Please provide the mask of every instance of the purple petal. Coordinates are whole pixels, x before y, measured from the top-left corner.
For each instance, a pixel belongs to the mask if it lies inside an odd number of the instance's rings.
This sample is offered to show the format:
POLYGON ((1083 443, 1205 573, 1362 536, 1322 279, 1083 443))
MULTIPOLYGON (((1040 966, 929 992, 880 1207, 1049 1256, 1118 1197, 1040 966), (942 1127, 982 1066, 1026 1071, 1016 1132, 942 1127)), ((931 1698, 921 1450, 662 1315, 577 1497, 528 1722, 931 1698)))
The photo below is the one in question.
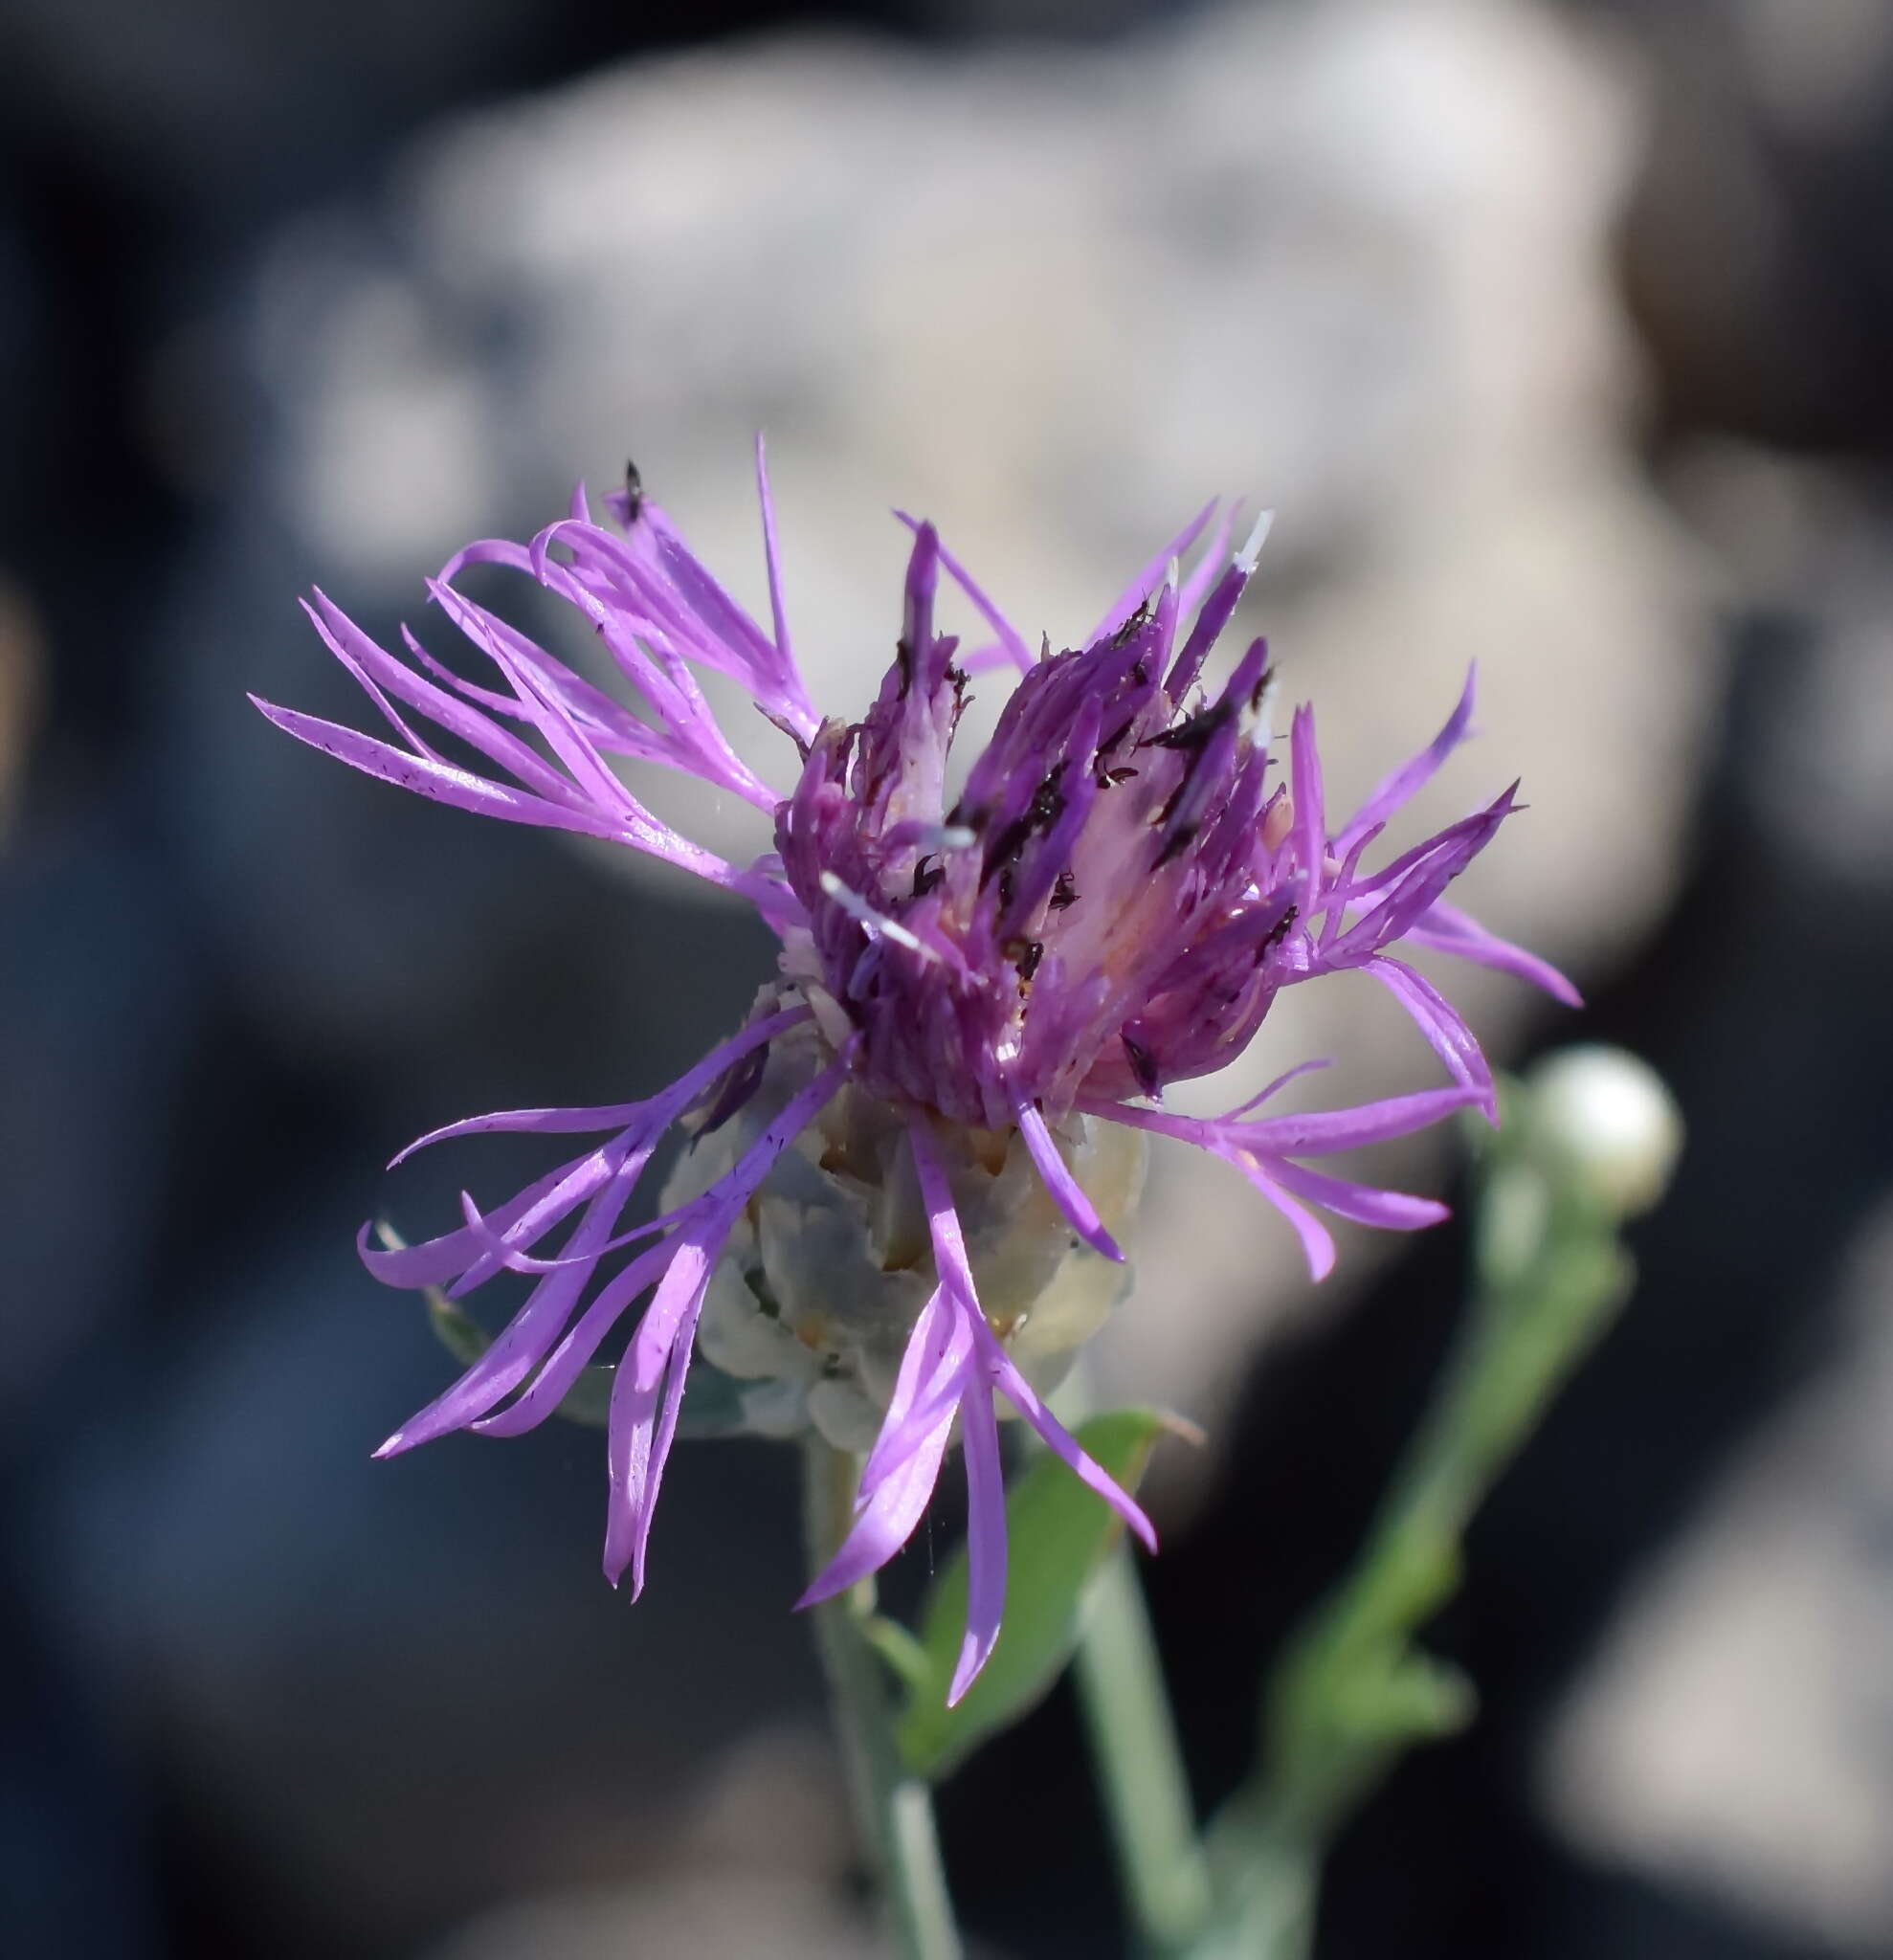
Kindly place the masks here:
POLYGON ((723 666, 750 686, 757 696, 791 724, 804 740, 813 734, 819 721, 807 698, 798 671, 785 663, 774 646, 688 548, 665 512, 646 499, 635 532, 651 538, 657 566, 699 625, 695 642, 706 655, 717 654, 723 666))
MULTIPOLYGON (((1004 1604, 1006 1577, 1006 1530, 1003 1481, 991 1390, 975 1348, 959 1398, 969 1507, 968 1535, 969 1600, 967 1628, 947 1701, 949 1707, 958 1702, 985 1663, 996 1639, 1004 1604)), ((912 1124, 909 1135, 924 1208, 927 1211, 940 1283, 965 1317, 975 1343, 984 1324, 947 1180, 925 1122, 912 1124)))
POLYGON ((1146 1513, 1113 1478, 1085 1452, 1022 1375, 982 1316, 978 1316, 974 1334, 992 1380, 1051 1450, 1125 1521, 1153 1554, 1157 1548, 1156 1533, 1146 1513))
MULTIPOLYGON (((802 1090, 754 1141, 728 1176, 677 1214, 673 1235, 614 1278, 561 1340, 558 1335, 610 1245, 612 1230, 669 1115, 635 1149, 623 1139, 597 1154, 612 1179, 593 1198, 559 1266, 540 1281, 511 1325, 460 1380, 384 1446, 389 1455, 477 1420, 495 1434, 518 1434, 550 1413, 633 1300, 662 1274, 653 1310, 665 1303, 645 1340, 647 1363, 653 1341, 667 1347, 676 1332, 666 1319, 694 1318, 702 1294, 689 1295, 699 1272, 703 1246, 720 1249, 732 1222, 781 1152, 836 1091, 845 1072, 837 1063, 802 1090), (517 1404, 496 1416, 496 1405, 536 1369, 539 1375, 517 1404)), ((657 1101, 681 1102, 687 1083, 709 1068, 707 1060, 657 1101)), ((483 1247, 474 1270, 489 1276, 500 1264, 483 1247)), ((513 1229, 521 1242, 530 1243, 528 1213, 513 1229)))
POLYGON ((526 1433, 552 1414, 594 1357, 605 1337, 639 1294, 661 1279, 680 1240, 674 1237, 649 1249, 612 1280, 558 1342, 525 1388, 506 1406, 467 1425, 483 1436, 513 1437, 526 1433))
POLYGON ((1312 1280, 1319 1284, 1333 1270, 1336 1255, 1332 1236, 1314 1215, 1289 1196, 1277 1180, 1250 1157, 1230 1158, 1257 1191, 1260 1192, 1293 1227, 1301 1240, 1312 1280))
MULTIPOLYGON (((473 1235, 462 1228, 424 1242, 386 1248, 371 1242, 375 1228, 372 1221, 363 1224, 357 1239, 359 1257, 371 1275, 383 1284, 405 1289, 447 1284, 478 1256, 479 1248, 473 1235)), ((554 1169, 516 1194, 487 1217, 487 1224, 502 1233, 568 1178, 573 1167, 568 1163, 554 1169)))
POLYGON ((926 1212, 939 1281, 950 1291, 957 1290, 963 1301, 978 1301, 960 1224, 946 1176, 926 1121, 921 1119, 909 1125, 908 1135, 924 1208, 926 1212))
POLYGON ((667 1454, 657 1412, 668 1375, 675 1372, 681 1383, 702 1299, 717 1258, 708 1242, 719 1221, 727 1235, 729 1217, 701 1219, 681 1239, 615 1373, 608 1415, 607 1464, 610 1491, 603 1564, 606 1577, 615 1587, 627 1567, 633 1569, 633 1598, 641 1593, 649 1531, 667 1454))
MULTIPOLYGON (((367 1246, 366 1226, 359 1244, 365 1261, 379 1280, 393 1285, 452 1284, 455 1298, 472 1291, 507 1264, 521 1271, 548 1271, 581 1262, 594 1266, 607 1253, 678 1221, 682 1213, 660 1216, 605 1244, 592 1243, 549 1261, 518 1258, 609 1175, 620 1188, 620 1208, 648 1163, 657 1143, 669 1125, 732 1064, 808 1014, 798 1008, 758 1021, 716 1048, 660 1094, 641 1102, 596 1110, 506 1113, 452 1126, 452 1133, 477 1129, 579 1130, 624 1124, 621 1135, 534 1183, 527 1192, 499 1208, 491 1218, 415 1246, 382 1253, 367 1246)), ((409 1147, 412 1150, 449 1131, 409 1147)))
POLYGON ((1332 1065, 1332 1058, 1321 1058, 1304 1061, 1281 1074, 1259 1092, 1222 1116, 1219 1121, 1228 1122, 1242 1117, 1270 1100, 1292 1080, 1332 1065))
POLYGON ((740 1058, 791 1027, 811 1018, 810 1009, 796 1006, 751 1023, 707 1053, 699 1063, 656 1096, 634 1102, 587 1108, 533 1109, 494 1113, 461 1121, 430 1132, 408 1146, 390 1161, 390 1169, 422 1148, 452 1138, 498 1132, 520 1132, 537 1134, 579 1133, 624 1126, 663 1106, 681 1111, 740 1058))
POLYGON ((1319 948, 1324 957, 1344 927, 1348 904, 1355 898, 1361 858, 1371 843, 1380 837, 1382 827, 1375 824, 1356 837, 1343 858, 1339 870, 1329 886, 1325 900, 1325 913, 1319 940, 1319 948))
MULTIPOLYGON (((1180 701, 1187 688, 1196 680, 1208 655, 1235 610, 1253 574, 1253 568, 1236 562, 1226 568, 1196 617, 1187 640, 1165 681, 1165 690, 1173 702, 1180 701)), ((1181 602, 1187 607, 1191 601, 1191 586, 1186 586, 1181 602)), ((1227 524, 1219 528, 1226 536, 1227 524)))
POLYGON ((1017 664, 1013 649, 1002 642, 994 641, 986 643, 956 656, 956 664, 970 677, 1001 667, 1017 664))
POLYGON ((1469 1027, 1449 1001, 1420 974, 1401 962, 1383 955, 1370 959, 1365 967, 1403 1006, 1457 1081, 1479 1092, 1479 1105, 1491 1125, 1498 1126, 1498 1107, 1489 1065, 1469 1027))
POLYGON ((1092 645, 1115 632, 1150 596, 1164 577, 1170 562, 1187 551, 1216 511, 1218 500, 1210 500, 1183 529, 1148 560, 1095 627, 1084 644, 1092 645))
MULTIPOLYGON (((552 526, 523 555, 514 546, 502 561, 535 578, 588 617, 626 677, 636 686, 656 723, 641 721, 498 616, 459 595, 444 572, 436 585, 455 597, 447 609, 464 633, 483 645, 495 640, 554 691, 593 746, 682 770, 735 791, 768 812, 777 799, 734 753, 684 661, 673 654, 660 628, 625 608, 617 591, 602 594, 573 568, 541 561, 547 536, 561 536, 565 527, 552 526)), ((507 717, 525 719, 521 703, 459 680, 408 636, 414 657, 465 696, 507 717)), ((604 535, 580 525, 578 535, 590 544, 604 535)))
POLYGON ((1441 901, 1436 902, 1406 935, 1409 944, 1437 950, 1525 979, 1568 1006, 1580 1009, 1584 1004, 1581 993, 1566 976, 1536 955, 1492 933, 1464 912, 1441 901))
POLYGON ((444 1250, 446 1240, 468 1254, 455 1275, 451 1295, 458 1298, 504 1269, 506 1255, 534 1245, 580 1205, 597 1194, 615 1192, 620 1211, 649 1153, 631 1161, 620 1142, 616 1141, 570 1162, 546 1194, 494 1232, 490 1226, 477 1231, 469 1225, 412 1250, 444 1250), (501 1252, 496 1257, 492 1248, 496 1239, 501 1252))
POLYGON ((865 1503, 884 1478, 896 1470, 934 1428, 944 1410, 956 1401, 972 1346, 954 1294, 944 1282, 935 1288, 909 1335, 894 1390, 880 1431, 859 1475, 857 1503, 865 1503))
POLYGON ((1515 782, 1485 810, 1441 833, 1383 900, 1321 952, 1316 971, 1366 961, 1366 957, 1405 935, 1428 912, 1447 886, 1487 844, 1512 810, 1519 784, 1515 782))
MULTIPOLYGON (((982 649, 959 662, 965 671, 971 672, 1010 659, 1022 672, 1030 671, 1036 661, 1022 635, 944 545, 937 546, 939 562, 998 637, 998 647, 991 658, 982 657, 988 650, 982 649)), ((923 523, 898 508, 894 516, 918 535, 923 523)))
MULTIPOLYGON (((1239 514, 1240 504, 1233 504, 1227 509, 1219 511, 1210 536, 1195 565, 1184 577, 1179 594, 1179 617, 1196 612, 1217 573, 1228 548, 1234 523, 1239 514)), ((1166 686, 1173 701, 1177 698, 1175 689, 1166 686)))
MULTIPOLYGON (((523 1229, 509 1236, 500 1231, 482 1214, 467 1192, 461 1192, 461 1203, 467 1228, 477 1244, 492 1257, 494 1263, 468 1273, 449 1289, 449 1298, 459 1299, 492 1277, 496 1267, 523 1274, 544 1274, 578 1264, 597 1265, 606 1257, 648 1237, 677 1228, 693 1216, 702 1202, 700 1196, 613 1236, 590 1254, 533 1257, 518 1249, 527 1236, 523 1229)), ((618 1175, 629 1183, 648 1161, 649 1151, 628 1160, 618 1175)))
POLYGON ((1087 1243, 1107 1258, 1123 1263, 1125 1256, 1100 1219, 1095 1209, 1062 1158, 1040 1112, 1029 1101, 1014 1103, 1019 1129, 1046 1189, 1075 1232, 1087 1243))
POLYGON ((1422 1229, 1441 1222, 1451 1214, 1448 1207, 1437 1201, 1342 1179, 1281 1159, 1269 1159, 1266 1173, 1275 1182, 1338 1215, 1376 1229, 1406 1231, 1422 1229))
POLYGON ((846 1064, 837 1061, 802 1090, 754 1141, 735 1168, 704 1196, 703 1209, 669 1242, 675 1252, 617 1370, 609 1414, 607 1458, 611 1485, 605 1554, 606 1574, 615 1585, 628 1564, 632 1570, 634 1596, 641 1591, 650 1525, 679 1407, 697 1317, 724 1241, 736 1218, 782 1151, 826 1105, 846 1080, 846 1064), (667 1374, 675 1374, 659 1416, 657 1404, 667 1374))
MULTIPOLYGON (((374 1453, 379 1459, 393 1456, 460 1428, 491 1411, 543 1361, 587 1281, 590 1267, 574 1267, 541 1279, 518 1313, 481 1356, 448 1389, 399 1429, 374 1453)), ((613 1186, 593 1196, 572 1241, 578 1251, 608 1237, 623 1197, 613 1186)))
MULTIPOLYGON (((457 695, 425 679, 383 650, 318 590, 303 607, 323 642, 367 689, 378 681, 441 727, 489 758, 532 791, 568 807, 590 808, 582 793, 525 743, 467 702, 466 694, 483 698, 485 690, 471 690, 456 680, 457 695)), ((414 746, 434 760, 445 761, 425 746, 383 702, 383 709, 414 746)), ((411 649, 418 645, 403 633, 411 649)))
POLYGON ((794 1603, 797 1610, 813 1606, 852 1586, 887 1563, 911 1537, 931 1498, 955 1417, 951 1408, 919 1438, 860 1506, 846 1538, 828 1564, 794 1603))
POLYGON ((1234 1128, 1249 1141, 1248 1147, 1267 1155, 1329 1155, 1402 1136, 1436 1124, 1457 1110, 1480 1100, 1476 1091, 1458 1086, 1384 1099, 1347 1109, 1253 1120, 1234 1128))
POLYGON ((967 1548, 969 1578, 967 1621, 959 1658, 946 1702, 948 1708, 957 1704, 986 1663, 998 1638, 1005 1602, 1007 1572, 1007 1520, 996 1420, 989 1384, 975 1379, 962 1399, 963 1440, 969 1504, 967 1548))
POLYGON ((1336 851, 1345 855, 1365 833, 1385 821, 1433 777, 1451 752, 1467 739, 1474 703, 1477 663, 1470 663, 1461 695, 1451 716, 1425 750, 1392 772, 1373 790, 1335 840, 1336 851))
POLYGON ((1191 1117, 1123 1104, 1082 1101, 1079 1106, 1106 1120, 1174 1137, 1225 1155, 1233 1151, 1251 1151, 1269 1157, 1333 1154, 1421 1129, 1479 1099, 1475 1091, 1459 1087, 1391 1098, 1345 1109, 1242 1121, 1191 1117))
POLYGON ((429 592, 468 637, 482 648, 511 686, 523 713, 541 735, 578 788, 597 808, 615 812, 635 822, 656 822, 608 768, 549 679, 529 662, 517 658, 501 635, 489 630, 484 615, 451 588, 430 580, 429 592))
POLYGON ((1303 876, 1302 914, 1305 924, 1320 907, 1326 846, 1323 776, 1316 742, 1312 709, 1304 705, 1295 710, 1291 737, 1291 775, 1297 846, 1303 876))
POLYGON ((505 788, 445 762, 409 752, 316 717, 276 705, 253 695, 250 700, 268 720, 292 736, 361 771, 443 804, 487 815, 625 842, 624 824, 604 813, 562 807, 539 796, 505 788))
MULTIPOLYGON (((399 665, 339 612, 335 614, 343 632, 332 632, 317 605, 327 608, 327 602, 318 588, 315 593, 316 605, 305 599, 299 602, 332 654, 371 699, 384 717, 412 749, 436 761, 443 759, 400 713, 376 679, 372 659, 365 660, 345 642, 353 636, 391 668, 399 665)), ((394 691, 405 696, 408 691, 397 686, 394 691)), ((545 773, 556 782, 552 771, 545 773)))
POLYGON ((775 646, 783 667, 795 672, 795 662, 786 617, 774 511, 767 466, 765 439, 760 430, 755 438, 755 472, 764 540, 775 646))

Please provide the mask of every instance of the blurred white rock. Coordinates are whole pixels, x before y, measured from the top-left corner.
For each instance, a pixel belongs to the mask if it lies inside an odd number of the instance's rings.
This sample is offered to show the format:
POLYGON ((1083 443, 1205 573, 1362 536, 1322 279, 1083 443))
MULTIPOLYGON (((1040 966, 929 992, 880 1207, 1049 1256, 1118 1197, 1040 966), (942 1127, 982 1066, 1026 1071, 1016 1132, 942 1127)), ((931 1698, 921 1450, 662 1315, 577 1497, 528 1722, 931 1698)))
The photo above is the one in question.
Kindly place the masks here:
POLYGON ((478 1917, 427 1950, 426 1960, 711 1960, 768 1954, 774 1960, 873 1960, 884 1950, 866 1913, 848 1902, 844 1881, 850 1855, 846 1815, 830 1753, 815 1737, 796 1729, 761 1733, 713 1768, 702 1790, 690 1793, 660 1846, 646 1843, 637 1879, 618 1884, 565 1889, 511 1901, 478 1917))
POLYGON ((1682 1536, 1634 1590, 1553 1728, 1543 1753, 1541 1786, 1552 1817, 1588 1856, 1664 1881, 1698 1885, 1777 1925, 1814 1931, 1838 1954, 1884 1954, 1893 1941, 1893 1792, 1885 1748, 1893 1694, 1884 1659, 1893 1645, 1893 1598, 1885 1554, 1893 1521, 1893 1459, 1884 1414, 1893 1397, 1893 1201, 1885 1202, 1856 1250, 1840 1349, 1801 1395, 1746 1449, 1682 1536))

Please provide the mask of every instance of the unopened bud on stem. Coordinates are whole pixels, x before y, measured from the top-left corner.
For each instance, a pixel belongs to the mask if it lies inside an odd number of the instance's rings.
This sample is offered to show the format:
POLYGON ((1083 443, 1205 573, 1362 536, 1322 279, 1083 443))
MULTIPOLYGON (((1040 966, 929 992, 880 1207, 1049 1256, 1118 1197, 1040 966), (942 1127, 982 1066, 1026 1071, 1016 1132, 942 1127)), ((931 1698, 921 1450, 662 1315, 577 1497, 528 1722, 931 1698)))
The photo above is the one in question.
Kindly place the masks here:
POLYGON ((1597 1202, 1627 1218, 1651 1210, 1666 1191, 1684 1139, 1681 1113, 1666 1085, 1645 1062, 1622 1050, 1596 1043, 1561 1050, 1535 1067, 1526 1079, 1530 1097, 1527 1118, 1531 1144, 1546 1164, 1597 1202))

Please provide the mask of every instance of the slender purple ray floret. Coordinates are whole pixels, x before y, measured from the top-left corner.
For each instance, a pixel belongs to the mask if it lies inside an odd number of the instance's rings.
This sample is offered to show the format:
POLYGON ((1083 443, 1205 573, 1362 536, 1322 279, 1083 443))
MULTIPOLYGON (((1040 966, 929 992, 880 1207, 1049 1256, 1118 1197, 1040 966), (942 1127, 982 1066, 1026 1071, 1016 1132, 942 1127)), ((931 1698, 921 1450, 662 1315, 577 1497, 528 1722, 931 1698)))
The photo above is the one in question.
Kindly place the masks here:
POLYGON ((1007 1568, 996 1405, 1002 1399, 1153 1548, 1147 1518, 1051 1414, 982 1304, 949 1171, 953 1152, 1015 1136, 1074 1236, 1110 1259, 1124 1257, 1073 1166, 1075 1140, 1095 1123, 1174 1138, 1222 1158, 1290 1221, 1318 1279, 1335 1258, 1320 1212, 1395 1231, 1435 1223, 1443 1207, 1311 1168, 1312 1161, 1417 1130, 1468 1104, 1497 1120, 1491 1072, 1464 1019, 1399 952, 1438 951, 1511 972, 1570 1002, 1569 982, 1447 903, 1443 894, 1511 813, 1514 790, 1398 854, 1378 850, 1386 826, 1470 733, 1473 679, 1436 738, 1337 826, 1327 813, 1311 709, 1293 714, 1284 770, 1268 748, 1274 675, 1259 638, 1213 684, 1206 664, 1254 573, 1266 519, 1231 558, 1226 519, 1186 577, 1178 565, 1215 515, 1206 508, 1138 574, 1080 648, 1037 655, 926 524, 915 520, 895 659, 858 721, 821 716, 811 703, 792 654, 762 444, 756 457, 772 621, 765 630, 721 587, 632 474, 598 523, 584 496, 528 544, 479 542, 450 560, 429 593, 491 670, 466 680, 404 633, 404 658, 372 641, 319 592, 306 610, 390 727, 383 739, 258 702, 277 725, 355 768, 455 807, 622 842, 749 901, 782 942, 780 971, 746 1026, 668 1087, 639 1103, 501 1113, 454 1124, 409 1147, 498 1131, 603 1138, 487 1213, 464 1198, 461 1225, 420 1245, 362 1255, 385 1282, 466 1295, 507 1270, 532 1279, 523 1305, 465 1373, 382 1446, 391 1455, 457 1429, 516 1436, 549 1415, 639 1300, 650 1297, 616 1363, 609 1414, 606 1573, 642 1589, 649 1528, 708 1290, 726 1248, 790 1148, 843 1097, 865 1098, 903 1130, 934 1288, 912 1326, 861 1476, 854 1529, 801 1603, 827 1597, 883 1565, 913 1532, 957 1435, 969 1496, 969 1618, 952 1697, 963 1695, 998 1638, 1007 1568), (1347 969, 1370 973, 1408 1013, 1443 1066, 1449 1086, 1315 1115, 1256 1114, 1271 1094, 1214 1120, 1166 1111, 1168 1086, 1219 1070, 1249 1045, 1281 990, 1347 969), (659 1141, 680 1120, 706 1134, 742 1111, 785 1042, 813 1046, 816 1059, 707 1189, 635 1229, 620 1222, 659 1141), (592 631, 625 685, 621 701, 457 589, 467 566, 512 568, 567 603, 592 631), (620 757, 684 771, 756 807, 759 855, 740 864, 699 846, 655 816, 618 773, 620 757), (782 735, 787 793, 762 780, 729 744, 700 685, 704 670, 737 682, 782 735), (948 766, 971 670, 1016 670, 993 736, 952 790, 948 766), (934 620, 944 575, 994 636, 965 657, 934 620))

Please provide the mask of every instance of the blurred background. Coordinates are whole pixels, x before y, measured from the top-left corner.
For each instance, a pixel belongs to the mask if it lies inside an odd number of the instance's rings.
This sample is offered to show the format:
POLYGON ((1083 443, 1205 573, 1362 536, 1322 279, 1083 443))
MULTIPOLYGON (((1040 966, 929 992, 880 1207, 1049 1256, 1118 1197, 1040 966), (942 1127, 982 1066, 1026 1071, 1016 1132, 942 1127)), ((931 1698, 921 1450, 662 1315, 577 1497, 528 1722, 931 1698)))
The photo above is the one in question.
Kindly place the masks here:
MULTIPOLYGON (((475 1109, 639 1095, 740 1017, 769 958, 760 927, 609 855, 405 799, 270 732, 243 691, 342 717, 361 713, 293 604, 315 582, 385 635, 465 537, 524 534, 631 454, 706 558, 760 597, 746 443, 768 430, 799 641, 828 706, 862 702, 895 631, 902 506, 926 511, 1031 635, 1076 636, 1159 540, 1217 491, 1281 512, 1250 615, 1322 718, 1331 783, 1358 791, 1434 730, 1477 656, 1483 732, 1427 808, 1456 816, 1522 773, 1530 806, 1467 880, 1477 909, 1572 970, 1592 1003, 1579 1017, 1464 974, 1455 991, 1506 1059, 1586 1035, 1637 1046, 1675 1084, 1692 1139, 1673 1200, 1638 1231, 1642 1292, 1480 1521, 1467 1589, 1436 1634, 1484 1691, 1477 1726, 1407 1763, 1338 1849, 1321 1922, 1325 1956, 1793 1960, 1893 1953, 1893 11, 1880 0, 865 0, 817 11, 758 0, 335 0, 321 10, 202 0, 9 0, 0 14, 0 1885, 9 1955, 515 1960, 868 1954, 797 1589, 792 1458, 761 1442, 680 1450, 637 1609, 598 1580, 599 1440, 560 1424, 499 1450, 459 1437, 387 1466, 367 1454, 448 1371, 412 1301, 367 1281, 351 1236, 372 1211, 433 1230, 470 1163, 377 1169, 412 1134, 475 1109)), ((1166 1553, 1147 1573, 1203 1804, 1230 1789, 1247 1754, 1259 1658, 1342 1567, 1453 1327, 1463 1242, 1350 1242, 1319 1296, 1299 1280, 1287 1233, 1231 1179, 1159 1160, 1135 1304, 1109 1337, 1107 1374, 1206 1423, 1211 1445, 1159 1464, 1166 1553)), ((947 1787, 942 1823, 966 1926, 983 1954, 1106 1956, 1119 1949, 1074 1716, 1062 1693, 947 1787)), ((1335 1049, 1349 1089, 1429 1082, 1432 1061, 1386 1004, 1335 989, 1268 1027, 1256 1071, 1335 1049)), ((1450 1136, 1392 1169, 1450 1191, 1450 1136)))

